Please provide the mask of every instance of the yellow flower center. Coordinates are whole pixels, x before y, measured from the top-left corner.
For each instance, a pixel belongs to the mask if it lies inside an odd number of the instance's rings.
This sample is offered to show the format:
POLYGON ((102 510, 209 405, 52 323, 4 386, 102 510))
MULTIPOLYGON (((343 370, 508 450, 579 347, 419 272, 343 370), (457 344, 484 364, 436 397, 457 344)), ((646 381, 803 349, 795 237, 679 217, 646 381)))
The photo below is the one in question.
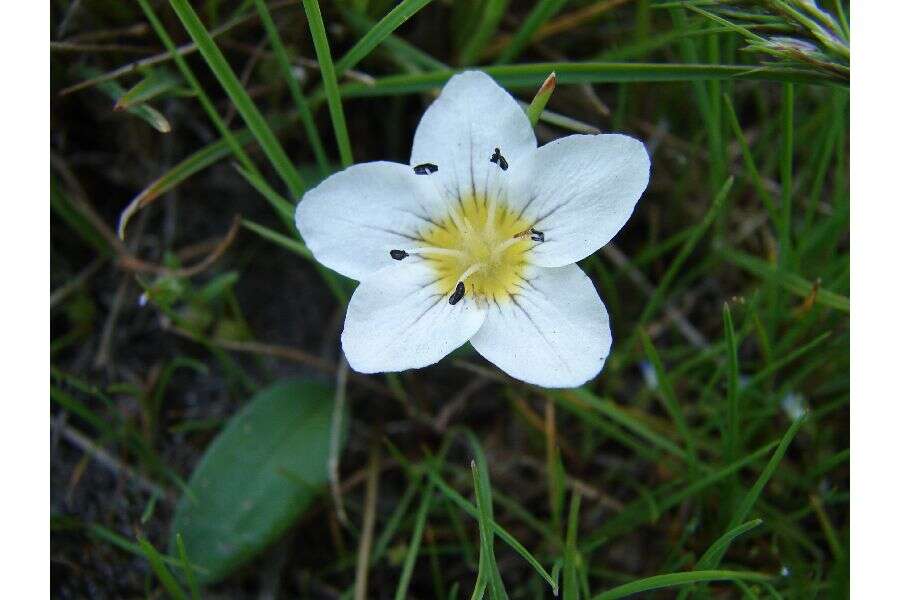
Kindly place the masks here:
POLYGON ((459 289, 458 284, 463 281, 466 297, 472 297, 479 301, 506 301, 520 288, 528 261, 528 252, 537 242, 531 224, 509 210, 505 205, 482 196, 468 196, 453 205, 447 216, 421 234, 424 247, 420 254, 436 272, 441 291, 447 295, 459 289))

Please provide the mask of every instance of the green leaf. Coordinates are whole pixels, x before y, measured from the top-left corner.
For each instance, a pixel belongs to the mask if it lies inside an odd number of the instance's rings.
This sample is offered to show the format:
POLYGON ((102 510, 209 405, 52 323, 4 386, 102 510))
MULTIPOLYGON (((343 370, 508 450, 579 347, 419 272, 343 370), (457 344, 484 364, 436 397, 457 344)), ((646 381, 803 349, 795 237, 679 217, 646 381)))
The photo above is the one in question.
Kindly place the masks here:
POLYGON ((312 503, 321 487, 327 483, 330 428, 333 409, 333 391, 324 385, 305 380, 284 380, 257 393, 243 409, 235 415, 212 443, 191 476, 189 486, 197 499, 182 498, 176 508, 171 531, 173 549, 178 533, 182 536, 187 557, 209 571, 198 575, 199 583, 208 584, 218 581, 252 558, 281 536, 312 503))

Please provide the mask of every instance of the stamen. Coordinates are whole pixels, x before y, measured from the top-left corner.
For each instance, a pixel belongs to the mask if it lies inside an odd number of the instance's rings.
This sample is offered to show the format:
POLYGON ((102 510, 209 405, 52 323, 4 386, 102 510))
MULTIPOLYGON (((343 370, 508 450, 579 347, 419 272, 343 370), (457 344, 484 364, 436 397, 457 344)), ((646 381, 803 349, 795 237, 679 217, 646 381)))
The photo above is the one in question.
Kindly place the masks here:
POLYGON ((459 278, 460 284, 464 281, 469 277, 480 270, 482 266, 481 263, 476 263, 469 267, 459 278))
POLYGON ((460 282, 458 282, 456 287, 454 293, 450 296, 448 301, 450 305, 454 305, 458 303, 463 297, 465 293, 465 288, 464 284, 461 280, 460 282))
POLYGON ((505 158, 501 154, 499 148, 495 148, 493 154, 490 159, 490 162, 497 164, 503 171, 507 170, 509 165, 505 158))
POLYGON ((499 245, 495 248, 493 250, 494 255, 498 255, 504 251, 511 246, 522 240, 521 239, 522 236, 517 235, 512 238, 506 240, 499 245))
POLYGON ((429 175, 433 173, 438 171, 438 166, 432 163, 422 163, 424 164, 417 165, 413 167, 415 174, 420 175, 429 175))
POLYGON ((532 241, 539 242, 544 242, 545 238, 544 233, 533 228, 529 228, 518 233, 513 238, 520 238, 524 237, 529 236, 532 241))
POLYGON ((393 259, 398 261, 402 260, 408 256, 409 256, 409 253, 403 250, 395 249, 390 251, 390 255, 393 259))
POLYGON ((421 255, 422 254, 435 254, 458 257, 462 257, 464 254, 461 250, 428 246, 423 246, 419 247, 411 248, 406 252, 409 254, 421 255))

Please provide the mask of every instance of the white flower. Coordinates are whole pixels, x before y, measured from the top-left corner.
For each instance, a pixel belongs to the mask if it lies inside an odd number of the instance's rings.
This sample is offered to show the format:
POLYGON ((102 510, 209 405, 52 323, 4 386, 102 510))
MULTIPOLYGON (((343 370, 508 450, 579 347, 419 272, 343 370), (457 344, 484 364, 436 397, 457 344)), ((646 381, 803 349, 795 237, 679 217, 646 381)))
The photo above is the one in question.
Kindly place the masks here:
POLYGON ((320 263, 360 282, 350 301, 341 340, 350 367, 364 373, 399 371, 431 365, 467 341, 486 358, 513 377, 545 387, 575 387, 594 377, 602 369, 612 342, 608 314, 589 278, 574 264, 606 244, 626 222, 649 180, 649 158, 642 143, 624 135, 571 135, 538 148, 531 124, 515 100, 483 72, 466 72, 452 77, 434 103, 427 109, 415 133, 410 165, 385 162, 357 164, 333 175, 306 194, 296 210, 296 224, 307 245, 320 263))

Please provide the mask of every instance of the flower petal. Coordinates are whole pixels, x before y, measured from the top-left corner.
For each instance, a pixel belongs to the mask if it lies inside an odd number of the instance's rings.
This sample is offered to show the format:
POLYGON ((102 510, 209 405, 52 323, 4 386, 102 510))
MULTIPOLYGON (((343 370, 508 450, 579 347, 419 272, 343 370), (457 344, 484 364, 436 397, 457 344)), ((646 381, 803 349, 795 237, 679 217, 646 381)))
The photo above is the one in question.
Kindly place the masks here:
POLYGON ((453 306, 449 304, 447 295, 439 291, 434 271, 418 257, 410 257, 402 262, 391 265, 362 281, 350 300, 342 336, 342 345, 349 364, 354 370, 364 373, 387 372, 423 367, 434 363, 469 340, 484 322, 486 311, 478 306, 470 297, 465 297, 453 306))
POLYGON ((522 171, 518 172, 509 194, 509 201, 522 212, 527 221, 534 221, 534 228, 544 233, 544 241, 532 250, 532 259, 535 264, 546 267, 558 267, 579 261, 608 243, 627 221, 648 183, 650 162, 643 144, 634 138, 616 134, 572 135, 556 140, 541 147, 532 155, 522 171))
POLYGON ((533 268, 532 275, 510 302, 490 305, 485 323, 470 341, 477 351, 511 376, 533 384, 551 388, 579 386, 597 375, 602 368, 611 346, 612 339, 607 312, 590 279, 575 264, 558 268, 533 268))
POLYGON ((411 166, 430 163, 438 166, 438 171, 428 177, 441 187, 443 195, 456 199, 466 195, 497 190, 499 181, 510 176, 537 146, 533 130, 524 112, 515 99, 484 72, 468 71, 451 77, 439 96, 425 112, 415 133, 411 157, 411 166), (495 149, 499 149, 499 156, 495 157, 495 149))
POLYGON ((296 209, 295 218, 296 225, 304 240, 318 261, 343 275, 359 280, 392 263, 390 250, 407 248, 419 244, 421 232, 446 213, 444 200, 435 192, 434 186, 415 174, 410 166, 388 162, 373 162, 354 165, 333 175, 305 194, 296 209))

